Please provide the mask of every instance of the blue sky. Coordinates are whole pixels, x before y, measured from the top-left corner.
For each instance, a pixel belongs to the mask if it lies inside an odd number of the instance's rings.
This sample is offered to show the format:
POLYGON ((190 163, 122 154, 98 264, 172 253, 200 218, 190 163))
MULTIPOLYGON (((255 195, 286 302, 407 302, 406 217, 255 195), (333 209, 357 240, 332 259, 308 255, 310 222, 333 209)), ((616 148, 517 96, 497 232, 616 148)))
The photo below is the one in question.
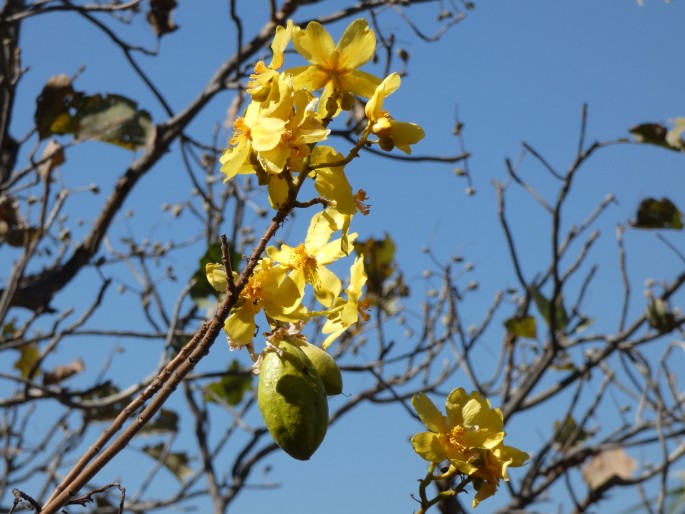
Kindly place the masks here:
MULTIPOLYGON (((420 274, 432 265, 420 249, 428 245, 443 262, 457 253, 477 266, 468 277, 481 285, 464 307, 464 317, 478 323, 496 291, 517 284, 496 215, 496 197, 492 180, 506 181, 505 158, 517 159, 525 140, 563 171, 575 157, 582 104, 588 103, 587 141, 628 137, 628 128, 638 123, 684 116, 685 58, 682 51, 685 2, 647 0, 641 8, 636 2, 556 1, 476 2, 476 9, 434 45, 416 40, 400 18, 389 11, 380 18, 383 26, 398 33, 398 43, 410 53, 409 74, 385 106, 395 118, 418 123, 426 129, 426 139, 415 148, 415 155, 460 153, 452 130, 458 110, 470 159, 469 168, 477 195, 466 196, 467 180, 454 176, 453 165, 358 159, 346 171, 354 187, 364 187, 372 200, 372 215, 354 220, 361 239, 390 232, 398 247, 398 261, 419 301, 424 290, 432 286, 420 274)), ((244 491, 232 511, 265 514, 274 510, 305 513, 412 512, 417 479, 425 473, 425 465, 411 450, 408 438, 422 427, 397 408, 365 406, 331 429, 322 447, 308 463, 299 463, 280 453, 267 461, 273 468, 266 478, 254 474, 255 483, 274 482, 281 486, 267 491, 244 491)), ((618 198, 598 224, 603 236, 593 250, 601 271, 587 301, 587 310, 603 317, 599 323, 615 327, 619 310, 611 305, 621 293, 615 236, 616 225, 633 218, 641 198, 667 196, 681 207, 685 204, 684 156, 651 147, 624 145, 604 150, 582 170, 563 219, 564 227, 581 222, 609 192, 618 198)), ((30 68, 22 83, 19 112, 14 121, 17 135, 31 126, 35 98, 49 76, 59 73, 73 74, 83 63, 87 66, 75 85, 86 92, 115 92, 134 98, 159 122, 164 113, 100 33, 86 28, 73 14, 30 19, 23 28, 24 62, 30 68)), ((224 2, 181 2, 174 16, 181 29, 163 38, 160 57, 141 60, 176 111, 182 109, 202 88, 218 65, 236 48, 224 2)), ((137 209, 143 199, 145 224, 119 222, 121 232, 162 238, 176 230, 176 222, 160 205, 182 200, 190 187, 178 178, 178 156, 172 153, 143 182, 128 204, 137 209)), ((529 279, 548 260, 550 226, 542 211, 521 189, 511 188, 508 205, 524 259, 524 271, 529 279)), ((96 143, 70 158, 62 173, 70 186, 95 181, 111 187, 119 171, 133 158, 130 152, 96 143)), ((646 278, 668 278, 683 265, 652 233, 631 233, 626 236, 630 272, 639 288, 646 278)), ((113 370, 125 384, 125 373, 146 374, 156 365, 157 351, 121 341, 128 352, 115 360, 113 370)), ((223 93, 195 120, 190 131, 205 140, 224 119, 231 95, 223 93)), ((507 430, 512 443, 525 449, 538 432, 550 431, 554 415, 534 421, 518 420, 507 430)), ((550 199, 557 186, 529 154, 520 172, 550 199)), ((265 2, 238 3, 247 35, 261 24, 265 2)), ((429 33, 436 25, 436 6, 411 9, 412 19, 429 33)), ((132 40, 155 43, 140 19, 123 31, 132 40)), ((104 198, 83 195, 75 214, 87 218, 104 198)), ((484 355, 497 352, 503 333, 495 329, 488 336, 484 355)), ((216 344, 211 353, 212 365, 232 358, 223 344, 216 344)), ((83 347, 73 343, 60 356, 60 360, 85 352, 83 347)), ((111 466, 111 475, 131 473, 128 461, 111 466)), ((306 223, 293 223, 293 240, 303 233, 306 223)), ((486 513, 497 504, 496 498, 477 509, 486 513)), ((682 248, 682 234, 666 235, 682 248)), ((345 23, 330 28, 337 40, 345 23)), ((344 2, 324 2, 325 12, 344 2)), ((198 258, 188 251, 189 267, 198 258)), ((634 303, 633 313, 645 307, 634 303)), ((548 512, 557 511, 552 501, 548 512)), ((112 320, 111 312, 100 318, 112 320)))

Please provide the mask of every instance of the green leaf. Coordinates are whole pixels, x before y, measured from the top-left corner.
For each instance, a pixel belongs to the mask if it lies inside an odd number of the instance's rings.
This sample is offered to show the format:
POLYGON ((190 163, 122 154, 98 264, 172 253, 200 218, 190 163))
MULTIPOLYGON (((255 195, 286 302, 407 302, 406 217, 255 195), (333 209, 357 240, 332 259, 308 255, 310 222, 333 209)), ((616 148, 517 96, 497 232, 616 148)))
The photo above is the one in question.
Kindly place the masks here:
POLYGON ((683 228, 683 215, 673 203, 667 198, 662 198, 660 201, 653 198, 648 198, 642 201, 638 209, 636 221, 631 224, 636 228, 645 229, 675 229, 679 230, 683 228))
POLYGON ((533 339, 537 339, 536 320, 533 316, 528 316, 510 318, 504 322, 504 325, 510 335, 517 337, 523 337, 533 339))
MULTIPOLYGON (((538 288, 534 286, 530 286, 529 290, 538 310, 549 327, 551 325, 551 302, 544 297, 540 292, 538 288)), ((555 301, 555 330, 563 330, 566 326, 568 322, 568 317, 565 309, 563 305, 563 299, 560 294, 555 301)))
POLYGON ((28 344, 24 344, 16 348, 20 353, 19 359, 15 362, 13 367, 19 371, 22 378, 32 378, 41 370, 35 370, 31 376, 29 376, 34 368, 40 357, 40 353, 36 345, 28 344))
POLYGON ((655 145, 675 151, 685 151, 685 142, 682 138, 682 135, 685 130, 685 118, 680 117, 673 119, 673 128, 669 129, 662 124, 656 123, 647 123, 638 125, 629 129, 630 132, 638 143, 655 145))
POLYGON ((175 411, 167 409, 160 409, 160 410, 157 416, 141 430, 141 433, 147 434, 176 433, 178 430, 179 415, 175 411))
POLYGON ((252 377, 251 373, 242 372, 238 360, 233 360, 229 366, 227 371, 227 375, 223 377, 219 381, 213 382, 205 386, 204 391, 206 400, 210 402, 219 403, 221 399, 232 406, 238 405, 242 400, 246 392, 252 390, 252 377))
POLYGON ((573 416, 569 415, 562 421, 554 421, 554 442, 560 446, 569 448, 591 437, 593 434, 583 429, 579 429, 577 424, 573 416))
POLYGON ((160 443, 154 446, 145 446, 142 451, 160 462, 181 482, 183 482, 185 478, 192 474, 192 469, 189 465, 189 458, 185 452, 165 452, 165 443, 160 443))
POLYGON ((666 302, 660 298, 652 298, 647 308, 646 315, 649 325, 656 329, 659 333, 664 334, 674 331, 678 325, 676 318, 667 302, 666 302))
MULTIPOLYGON (((191 299, 198 305, 202 304, 205 299, 209 297, 219 298, 220 293, 215 290, 208 281, 206 276, 205 269, 206 264, 211 263, 218 263, 222 262, 222 255, 220 243, 215 243, 208 247, 204 255, 200 258, 198 270, 194 273, 193 278, 195 282, 190 290, 191 299)), ((242 254, 231 250, 230 255, 231 265, 234 270, 238 270, 242 260, 242 254)))
POLYGON ((64 75, 58 75, 50 78, 38 98, 34 118, 40 138, 43 139, 53 134, 73 134, 76 140, 93 139, 117 145, 130 150, 135 150, 145 146, 153 132, 153 125, 148 112, 138 109, 135 102, 123 96, 112 94, 86 96, 83 92, 74 91, 70 78, 64 75))

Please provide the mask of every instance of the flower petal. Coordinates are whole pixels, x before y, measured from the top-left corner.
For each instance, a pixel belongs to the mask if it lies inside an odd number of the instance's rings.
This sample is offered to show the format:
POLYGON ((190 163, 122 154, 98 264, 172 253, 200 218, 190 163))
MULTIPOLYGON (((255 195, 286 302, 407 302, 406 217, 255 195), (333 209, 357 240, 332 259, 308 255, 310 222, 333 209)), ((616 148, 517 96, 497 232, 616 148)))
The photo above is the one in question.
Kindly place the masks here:
POLYGON ((368 62, 374 55, 376 44, 376 38, 374 32, 368 26, 366 19, 357 19, 348 26, 342 36, 337 46, 340 53, 340 66, 346 68, 357 68, 368 62))
POLYGON ((301 67, 297 67, 286 70, 286 73, 291 75, 293 79, 293 86, 296 90, 301 89, 305 89, 311 91, 315 91, 325 86, 329 79, 329 74, 323 70, 315 66, 303 66, 301 67))
POLYGON ((432 432, 443 434, 447 433, 448 429, 444 417, 434 404, 424 393, 420 392, 412 397, 412 405, 417 412, 421 420, 428 429, 432 432))
POLYGON ((329 56, 336 50, 333 40, 328 32, 319 22, 311 21, 304 30, 295 26, 292 36, 293 43, 296 50, 306 59, 313 64, 320 64, 325 65, 329 56))
POLYGON ((334 273, 323 266, 319 265, 317 269, 318 280, 313 281, 312 285, 317 299, 320 303, 326 307, 330 307, 335 299, 339 294, 342 286, 339 278, 334 273))
POLYGON ((371 74, 358 70, 354 70, 338 77, 339 81, 340 89, 366 98, 371 98, 381 82, 379 78, 371 74))
POLYGON ((237 343, 242 346, 249 344, 252 341, 256 327, 254 319, 256 314, 261 309, 248 302, 244 302, 240 307, 236 308, 226 321, 224 325, 224 329, 227 333, 232 342, 237 343))
POLYGON ((415 452, 424 459, 430 462, 437 463, 443 462, 446 458, 444 449, 437 435, 432 432, 423 432, 414 435, 411 440, 412 445, 415 452))
POLYGON ((277 27, 271 47, 273 53, 273 57, 269 67, 270 69, 275 70, 281 67, 284 61, 284 52, 291 38, 293 29, 292 20, 288 20, 286 27, 280 26, 277 27))

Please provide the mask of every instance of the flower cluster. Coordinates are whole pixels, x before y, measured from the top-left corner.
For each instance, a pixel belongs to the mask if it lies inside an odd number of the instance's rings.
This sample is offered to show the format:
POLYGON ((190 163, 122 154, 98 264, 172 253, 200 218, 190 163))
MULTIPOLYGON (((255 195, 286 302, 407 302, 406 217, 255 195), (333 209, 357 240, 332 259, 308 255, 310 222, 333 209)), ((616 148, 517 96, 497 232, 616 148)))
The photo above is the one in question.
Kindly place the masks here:
POLYGON ((501 480, 508 481, 507 468, 522 466, 529 457, 526 453, 513 447, 504 445, 503 417, 500 409, 491 408, 488 400, 475 391, 469 394, 462 388, 457 388, 450 393, 446 401, 446 416, 442 414, 427 396, 421 392, 413 397, 412 403, 420 418, 429 431, 416 434, 412 439, 413 449, 425 460, 437 464, 448 461, 453 472, 469 476, 477 492, 473 501, 474 508, 480 501, 494 495, 501 480))
MULTIPOLYGON (((343 169, 366 146, 377 145, 384 151, 399 150, 411 154, 411 146, 423 138, 424 132, 418 125, 395 120, 383 107, 385 99, 400 86, 400 77, 395 72, 384 79, 360 70, 375 54, 376 38, 365 19, 358 19, 348 25, 337 45, 321 23, 311 22, 303 29, 290 23, 277 29, 271 47, 273 57, 268 65, 262 60, 255 65, 247 90, 252 100, 233 124, 234 132, 220 160, 226 182, 239 174, 256 174, 259 184, 267 186, 270 204, 275 209, 292 209, 306 205, 322 204, 326 209, 313 216, 305 242, 295 246, 269 247, 255 268, 224 325, 232 349, 247 346, 255 335, 257 314, 263 312, 272 330, 285 323, 303 323, 315 316, 324 316, 323 332, 326 336, 324 348, 360 319, 367 319, 368 302, 361 297, 366 278, 361 256, 351 266, 349 285, 341 298, 342 282, 327 266, 348 254, 356 235, 349 232, 352 218, 358 213, 368 214, 370 209, 364 189, 354 191, 343 169), (340 113, 365 100, 366 122, 354 147, 345 155, 324 144, 331 132, 328 126, 340 113), (286 50, 291 41, 297 53, 307 61, 306 65, 284 69, 286 50), (319 311, 310 311, 302 304, 307 284, 313 289, 314 296, 324 309, 319 311), (308 202, 298 201, 298 194, 308 178, 319 196, 308 202), (333 233, 340 231, 340 238, 332 239, 333 233)), ((219 291, 227 291, 228 281, 222 263, 211 263, 206 266, 207 279, 219 291)))

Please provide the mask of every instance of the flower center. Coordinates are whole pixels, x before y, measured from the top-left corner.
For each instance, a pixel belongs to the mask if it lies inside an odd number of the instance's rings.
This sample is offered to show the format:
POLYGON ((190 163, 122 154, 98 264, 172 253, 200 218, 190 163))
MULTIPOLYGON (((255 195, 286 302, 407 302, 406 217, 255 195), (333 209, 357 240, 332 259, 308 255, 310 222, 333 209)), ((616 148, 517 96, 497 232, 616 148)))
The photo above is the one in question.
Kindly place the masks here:
POLYGON ((233 127, 235 131, 233 137, 229 141, 229 145, 236 145, 243 141, 247 140, 250 136, 250 128, 245 124, 244 118, 240 117, 235 120, 233 127))
POLYGON ((304 242, 295 248, 290 258, 289 263, 290 266, 295 269, 299 269, 303 271, 306 281, 314 285, 318 279, 317 266, 317 262, 316 258, 308 253, 305 247, 304 242))
POLYGON ((367 312, 370 307, 370 300, 367 298, 365 298, 359 302, 358 303, 357 308, 359 315, 364 321, 368 321, 370 317, 369 313, 367 312))
POLYGON ((368 198, 367 194, 364 189, 359 189, 353 197, 356 205, 357 210, 363 215, 368 215, 370 211, 370 204, 366 202, 368 202, 368 198))
POLYGON ((465 450, 467 448, 467 444, 465 440, 465 430, 463 426, 458 425, 452 428, 449 434, 449 440, 452 445, 457 449, 461 451, 465 450))

